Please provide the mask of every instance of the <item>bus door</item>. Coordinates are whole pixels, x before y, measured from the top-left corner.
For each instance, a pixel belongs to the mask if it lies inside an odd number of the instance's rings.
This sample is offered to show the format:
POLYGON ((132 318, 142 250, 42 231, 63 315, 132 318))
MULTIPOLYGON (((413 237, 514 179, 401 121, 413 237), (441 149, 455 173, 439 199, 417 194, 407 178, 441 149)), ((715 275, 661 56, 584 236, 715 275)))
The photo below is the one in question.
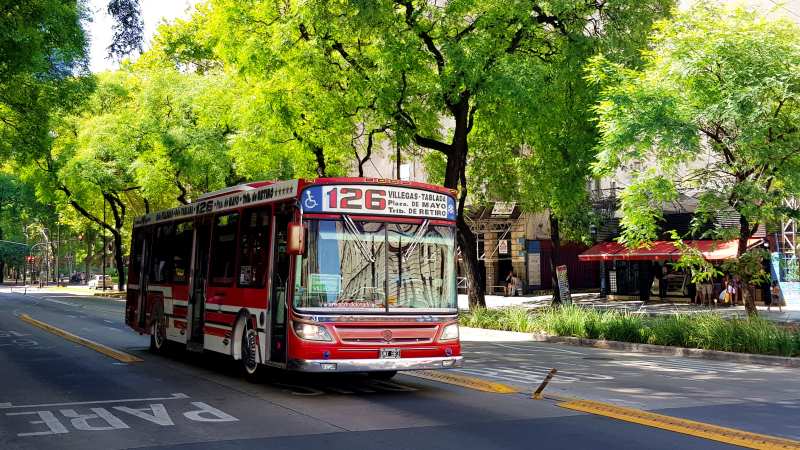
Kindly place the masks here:
POLYGON ((145 331, 147 318, 146 315, 145 301, 147 289, 147 270, 148 265, 150 236, 149 229, 145 228, 140 228, 134 232, 133 242, 131 246, 131 263, 129 267, 128 282, 127 307, 127 321, 129 325, 138 330, 145 331))
MULTIPOLYGON (((194 233, 194 241, 192 253, 192 264, 191 273, 188 321, 187 331, 189 335, 186 342, 199 344, 199 349, 203 349, 204 306, 207 275, 209 263, 209 255, 210 237, 212 221, 210 216, 199 217, 195 224, 194 233)), ((189 345, 190 349, 197 346, 189 345)))
POLYGON ((278 363, 286 363, 287 311, 287 294, 289 290, 290 259, 287 250, 287 231, 291 216, 291 209, 285 204, 280 207, 276 207, 273 222, 274 235, 271 267, 272 271, 272 290, 270 298, 270 361, 278 363))

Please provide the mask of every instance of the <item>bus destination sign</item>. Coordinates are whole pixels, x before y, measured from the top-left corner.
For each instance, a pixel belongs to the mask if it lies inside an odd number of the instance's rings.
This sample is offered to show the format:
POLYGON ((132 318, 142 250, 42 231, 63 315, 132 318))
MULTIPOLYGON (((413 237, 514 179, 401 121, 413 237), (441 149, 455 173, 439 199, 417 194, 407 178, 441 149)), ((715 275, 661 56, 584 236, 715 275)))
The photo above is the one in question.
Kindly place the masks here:
POLYGON ((450 196, 440 193, 419 189, 393 186, 371 185, 323 185, 312 186, 303 191, 301 198, 302 207, 304 212, 355 214, 367 214, 429 218, 447 220, 455 220, 456 216, 455 200, 450 196))
POLYGON ((297 180, 277 182, 260 188, 237 191, 219 197, 200 200, 194 203, 152 213, 134 219, 134 227, 148 225, 163 222, 183 219, 206 214, 221 212, 264 203, 291 198, 296 196, 298 184, 297 180))

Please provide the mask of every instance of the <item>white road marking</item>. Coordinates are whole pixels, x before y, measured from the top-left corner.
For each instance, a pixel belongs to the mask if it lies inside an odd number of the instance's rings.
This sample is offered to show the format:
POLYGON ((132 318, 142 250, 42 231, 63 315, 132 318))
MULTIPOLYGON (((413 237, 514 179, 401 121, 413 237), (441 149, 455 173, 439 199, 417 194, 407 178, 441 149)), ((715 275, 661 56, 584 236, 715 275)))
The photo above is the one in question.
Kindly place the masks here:
POLYGON ((75 305, 71 303, 53 299, 49 297, 44 297, 44 298, 46 301, 60 304, 74 307, 75 305))
POLYGON ((184 412, 183 414, 187 419, 198 422, 234 422, 240 420, 220 410, 202 402, 191 402, 191 404, 201 409, 184 412))
POLYGON ((584 355, 582 353, 575 351, 557 347, 524 347, 516 346, 508 344, 497 343, 493 343, 493 345, 511 349, 521 351, 528 352, 532 351, 537 352, 554 353, 558 353, 578 355, 584 355))
POLYGON ((134 402, 157 401, 184 399, 189 399, 188 395, 181 393, 174 393, 169 397, 160 397, 150 398, 130 399, 106 400, 79 402, 70 402, 28 405, 13 405, 10 403, 0 403, 0 409, 9 409, 13 408, 17 409, 30 408, 53 407, 58 406, 85 405, 92 404, 124 403, 134 402))
MULTIPOLYGON (((59 409, 58 413, 67 421, 63 422, 56 416, 54 411, 44 410, 13 412, 5 413, 5 416, 16 416, 35 415, 41 420, 28 420, 28 424, 38 426, 39 430, 17 433, 17 437, 28 437, 70 433, 68 426, 79 432, 108 431, 130 429, 129 425, 111 411, 103 407, 88 408, 88 412, 80 412, 75 409, 69 408, 59 409), (42 424, 47 429, 42 429, 42 424)), ((150 403, 147 407, 131 408, 123 406, 114 406, 109 408, 119 412, 161 426, 176 426, 164 405, 159 403, 150 403)), ((188 420, 194 422, 213 423, 238 422, 239 419, 203 402, 190 402, 191 406, 198 409, 189 410, 181 413, 188 420)), ((173 394, 173 398, 164 398, 168 400, 178 398, 189 398, 183 394, 173 394)), ((111 402, 126 402, 134 399, 124 399, 111 402)))

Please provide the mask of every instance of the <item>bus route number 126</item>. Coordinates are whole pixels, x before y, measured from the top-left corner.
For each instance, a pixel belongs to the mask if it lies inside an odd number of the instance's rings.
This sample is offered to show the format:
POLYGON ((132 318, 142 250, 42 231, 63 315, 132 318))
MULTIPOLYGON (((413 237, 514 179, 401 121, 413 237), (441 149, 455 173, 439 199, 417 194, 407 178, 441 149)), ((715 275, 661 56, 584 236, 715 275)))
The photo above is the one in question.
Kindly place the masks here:
POLYGON ((381 211, 385 210, 387 205, 386 198, 387 192, 383 189, 364 189, 356 187, 334 187, 326 191, 328 210, 360 210, 381 211))

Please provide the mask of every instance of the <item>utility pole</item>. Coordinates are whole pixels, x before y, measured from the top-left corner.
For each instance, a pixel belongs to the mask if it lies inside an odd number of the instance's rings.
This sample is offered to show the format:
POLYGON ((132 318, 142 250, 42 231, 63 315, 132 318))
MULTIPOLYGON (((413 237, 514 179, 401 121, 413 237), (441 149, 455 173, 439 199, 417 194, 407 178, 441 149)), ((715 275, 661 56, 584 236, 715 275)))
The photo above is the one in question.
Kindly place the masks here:
MULTIPOLYGON (((106 275, 106 235, 105 230, 101 225, 100 229, 102 236, 103 247, 102 252, 102 281, 103 291, 107 290, 105 285, 106 275)), ((106 200, 104 195, 103 198, 103 223, 106 224, 106 200)))
POLYGON ((59 264, 60 239, 60 225, 57 219, 56 223, 57 229, 57 237, 55 253, 55 266, 56 286, 59 286, 61 281, 60 277, 59 264))

